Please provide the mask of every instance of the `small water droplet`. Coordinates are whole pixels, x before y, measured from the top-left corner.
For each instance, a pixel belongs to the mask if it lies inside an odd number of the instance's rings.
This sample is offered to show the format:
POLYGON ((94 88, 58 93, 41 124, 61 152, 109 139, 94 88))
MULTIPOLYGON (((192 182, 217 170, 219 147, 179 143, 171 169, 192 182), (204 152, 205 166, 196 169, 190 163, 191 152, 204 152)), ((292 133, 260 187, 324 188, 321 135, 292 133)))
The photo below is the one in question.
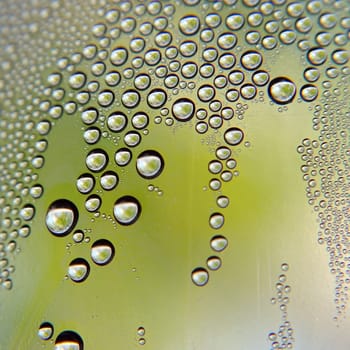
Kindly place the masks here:
POLYGON ((223 236, 217 235, 219 236, 214 236, 211 240, 210 245, 213 250, 217 252, 221 252, 222 251, 226 248, 228 244, 228 240, 223 236))
POLYGON ((85 259, 81 258, 77 258, 72 261, 71 262, 68 268, 68 275, 71 280, 78 283, 83 282, 88 276, 90 271, 90 267, 88 262, 85 259))
POLYGON ((115 253, 115 249, 113 245, 110 241, 103 239, 102 239, 93 243, 92 247, 91 248, 91 260, 98 265, 105 265, 111 262, 113 258, 115 253))
POLYGON ((203 268, 197 268, 193 270, 191 276, 193 283, 198 286, 203 286, 207 284, 209 279, 209 274, 207 270, 203 268))
POLYGON ((212 256, 207 259, 207 265, 209 269, 214 271, 219 269, 221 267, 222 263, 221 259, 219 257, 215 256, 212 256))
POLYGON ((41 324, 38 331, 38 335, 40 339, 44 340, 48 340, 53 336, 54 330, 54 329, 52 324, 48 322, 45 322, 41 324))

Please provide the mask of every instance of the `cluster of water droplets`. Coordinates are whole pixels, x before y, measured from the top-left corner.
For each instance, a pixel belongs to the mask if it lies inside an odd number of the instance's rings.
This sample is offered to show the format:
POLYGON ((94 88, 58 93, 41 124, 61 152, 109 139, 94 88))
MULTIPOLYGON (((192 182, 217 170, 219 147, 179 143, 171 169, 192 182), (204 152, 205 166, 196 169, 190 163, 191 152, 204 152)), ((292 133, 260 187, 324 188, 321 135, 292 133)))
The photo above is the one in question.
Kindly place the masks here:
POLYGON ((140 326, 140 328, 139 326, 136 333, 137 335, 138 340, 137 338, 137 340, 139 345, 144 345, 146 344, 146 340, 145 337, 146 331, 144 327, 140 326))
POLYGON ((317 238, 318 243, 324 245, 329 257, 329 269, 335 280, 335 289, 334 300, 336 307, 336 320, 345 313, 349 295, 350 271, 349 267, 350 257, 348 230, 350 219, 350 205, 348 199, 349 190, 350 148, 349 133, 350 127, 348 105, 349 95, 350 71, 347 67, 340 70, 334 70, 331 77, 327 69, 322 85, 324 89, 320 103, 314 106, 313 113, 313 128, 318 134, 318 138, 305 138, 297 148, 302 162, 301 169, 303 179, 306 185, 306 195, 309 205, 313 208, 319 227, 317 238), (336 76, 332 75, 337 72, 336 76))
POLYGON ((291 290, 290 284, 287 284, 287 276, 286 274, 289 269, 289 265, 287 263, 283 263, 281 266, 282 273, 278 276, 278 280, 275 284, 276 297, 271 298, 271 305, 278 305, 281 313, 281 324, 276 332, 271 332, 268 334, 268 338, 270 345, 270 350, 293 349, 294 347, 293 345, 295 341, 294 336, 294 331, 290 321, 288 319, 288 306, 290 301, 289 297, 291 290))
MULTIPOLYGON (((54 350, 84 350, 84 344, 82 339, 80 335, 74 331, 70 330, 66 330, 59 333, 54 342, 55 346, 54 350)), ((52 339, 54 335, 54 327, 52 323, 48 322, 44 322, 39 326, 38 333, 38 337, 43 341, 47 341, 52 339)))

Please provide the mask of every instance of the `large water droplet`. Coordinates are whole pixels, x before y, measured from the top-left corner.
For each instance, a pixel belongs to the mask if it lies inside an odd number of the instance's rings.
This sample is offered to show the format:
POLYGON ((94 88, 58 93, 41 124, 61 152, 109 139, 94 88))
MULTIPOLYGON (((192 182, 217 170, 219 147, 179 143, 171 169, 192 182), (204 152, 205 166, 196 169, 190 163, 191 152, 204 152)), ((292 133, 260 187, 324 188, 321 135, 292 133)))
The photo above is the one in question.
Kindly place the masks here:
POLYGON ((77 258, 72 261, 71 262, 68 269, 68 275, 71 280, 75 282, 83 282, 88 277, 90 269, 89 263, 84 259, 82 258, 77 258))
POLYGON ((244 137, 243 131, 241 129, 234 127, 228 129, 227 130, 224 135, 224 138, 226 142, 230 145, 234 146, 239 145, 242 141, 244 137))
POLYGON ((294 83, 289 79, 284 77, 280 77, 272 80, 269 84, 268 88, 268 92, 270 97, 275 103, 280 104, 282 105, 287 104, 292 102, 296 94, 296 87, 294 83))
POLYGON ((172 109, 173 116, 179 121, 186 121, 190 120, 193 116, 195 111, 195 107, 193 102, 190 100, 186 98, 181 98, 183 99, 179 99, 173 104, 172 109))
POLYGON ((111 262, 113 258, 115 253, 115 249, 113 245, 110 241, 103 239, 102 239, 93 243, 93 244, 91 248, 91 257, 94 263, 98 265, 105 265, 111 262))
POLYGON ((76 332, 72 331, 64 331, 60 333, 56 339, 55 343, 55 347, 54 350, 83 350, 84 348, 83 341, 82 339, 76 332))
POLYGON ((138 173, 143 177, 149 179, 155 178, 155 177, 159 176, 162 171, 164 167, 164 161, 161 155, 157 152, 153 150, 148 150, 143 152, 139 155, 137 159, 136 166, 138 173))
POLYGON ((206 285, 209 279, 209 274, 207 270, 203 268, 197 268, 193 270, 191 276, 193 283, 198 286, 202 286, 206 285))
POLYGON ((45 222, 47 227, 51 233, 57 236, 64 236, 70 233, 73 229, 78 219, 78 211, 75 205, 71 201, 64 199, 60 199, 53 202, 50 206, 47 213, 45 222))
POLYGON ((141 206, 136 198, 135 198, 131 196, 124 196, 116 201, 115 206, 114 204, 113 212, 116 219, 120 224, 125 225, 133 224, 138 218, 140 216, 141 210, 141 206))

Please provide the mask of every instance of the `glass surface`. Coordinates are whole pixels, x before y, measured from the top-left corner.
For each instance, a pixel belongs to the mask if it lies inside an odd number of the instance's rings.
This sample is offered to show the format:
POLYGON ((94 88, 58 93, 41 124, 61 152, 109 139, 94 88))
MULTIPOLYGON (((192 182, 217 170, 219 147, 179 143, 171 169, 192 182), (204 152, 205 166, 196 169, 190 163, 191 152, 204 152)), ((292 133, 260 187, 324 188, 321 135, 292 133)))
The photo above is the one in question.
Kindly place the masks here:
POLYGON ((348 307, 350 274, 349 227, 349 162, 350 148, 349 73, 350 5, 348 1, 227 0, 214 2, 193 0, 173 1, 35 1, 3 0, 0 11, 0 349, 151 349, 155 350, 266 349, 348 350, 350 345, 348 307))

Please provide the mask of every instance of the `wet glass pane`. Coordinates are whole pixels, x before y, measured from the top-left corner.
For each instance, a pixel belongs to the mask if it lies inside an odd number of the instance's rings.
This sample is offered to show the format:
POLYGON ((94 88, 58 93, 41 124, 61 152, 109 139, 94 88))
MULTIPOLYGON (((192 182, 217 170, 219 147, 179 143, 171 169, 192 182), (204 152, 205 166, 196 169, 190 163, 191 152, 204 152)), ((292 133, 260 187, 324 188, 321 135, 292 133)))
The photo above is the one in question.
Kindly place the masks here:
POLYGON ((3 0, 0 11, 0 349, 151 349, 158 350, 267 349, 348 350, 350 345, 348 305, 350 276, 349 189, 350 169, 349 50, 350 8, 349 1, 317 0, 131 1, 93 0, 89 1, 3 0))

